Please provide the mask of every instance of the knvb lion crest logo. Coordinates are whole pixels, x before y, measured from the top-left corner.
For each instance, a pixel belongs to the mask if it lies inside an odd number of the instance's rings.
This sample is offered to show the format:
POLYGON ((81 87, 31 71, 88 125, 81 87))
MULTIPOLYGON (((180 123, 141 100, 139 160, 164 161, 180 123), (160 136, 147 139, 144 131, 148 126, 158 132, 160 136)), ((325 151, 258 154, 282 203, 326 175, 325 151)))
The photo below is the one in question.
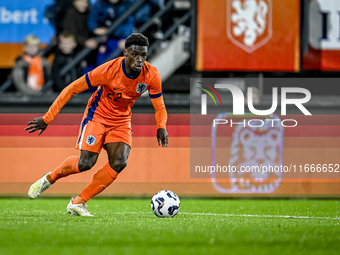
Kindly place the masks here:
POLYGON ((227 36, 235 45, 250 53, 263 46, 271 39, 272 35, 272 0, 227 0, 227 36))
POLYGON ((86 140, 86 143, 90 146, 94 144, 96 140, 96 138, 94 136, 90 135, 89 135, 86 140))
POLYGON ((147 88, 147 84, 143 83, 139 83, 137 86, 136 92, 140 94, 144 93, 145 92, 147 88))

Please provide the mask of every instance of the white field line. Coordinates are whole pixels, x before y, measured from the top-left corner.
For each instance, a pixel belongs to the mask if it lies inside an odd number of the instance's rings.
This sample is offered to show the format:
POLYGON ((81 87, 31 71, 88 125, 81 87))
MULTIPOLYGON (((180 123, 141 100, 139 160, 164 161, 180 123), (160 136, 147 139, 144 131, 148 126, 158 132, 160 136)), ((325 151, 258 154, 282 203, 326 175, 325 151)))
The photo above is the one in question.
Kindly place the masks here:
MULTIPOLYGON (((340 220, 340 217, 322 217, 302 216, 280 215, 262 215, 242 214, 230 214, 210 213, 195 213, 185 212, 183 213, 179 212, 178 215, 182 214, 183 215, 189 215, 208 216, 217 216, 222 217, 220 216, 229 217, 240 217, 267 218, 277 218, 296 219, 304 219, 323 220, 340 220)), ((151 214, 152 212, 149 213, 145 212, 114 212, 114 214, 151 214)))
POLYGON ((227 214, 209 213, 180 213, 186 215, 186 214, 191 215, 211 216, 216 216, 235 217, 245 217, 264 218, 278 218, 297 219, 309 219, 328 220, 340 220, 340 217, 319 217, 305 216, 301 216, 281 215, 262 215, 242 214, 227 214))

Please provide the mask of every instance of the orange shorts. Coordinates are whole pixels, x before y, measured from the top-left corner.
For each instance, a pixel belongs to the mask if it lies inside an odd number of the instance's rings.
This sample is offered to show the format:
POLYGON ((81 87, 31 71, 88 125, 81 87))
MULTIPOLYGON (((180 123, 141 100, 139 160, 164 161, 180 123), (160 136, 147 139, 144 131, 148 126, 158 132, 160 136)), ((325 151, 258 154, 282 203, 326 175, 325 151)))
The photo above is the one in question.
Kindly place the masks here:
POLYGON ((80 129, 79 136, 77 141, 76 148, 80 150, 85 150, 93 152, 100 153, 100 152, 104 145, 108 143, 123 142, 131 147, 132 143, 132 133, 131 124, 128 123, 115 126, 108 126, 98 122, 89 121, 83 128, 81 125, 80 129))

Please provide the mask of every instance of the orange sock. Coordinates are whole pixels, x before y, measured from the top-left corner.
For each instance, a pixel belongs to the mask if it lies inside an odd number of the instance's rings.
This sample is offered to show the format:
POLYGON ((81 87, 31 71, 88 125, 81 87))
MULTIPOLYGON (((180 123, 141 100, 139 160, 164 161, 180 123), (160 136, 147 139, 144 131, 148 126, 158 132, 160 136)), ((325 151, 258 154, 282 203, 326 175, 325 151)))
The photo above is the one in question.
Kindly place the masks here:
POLYGON ((100 193, 107 187, 117 178, 118 174, 115 170, 110 167, 109 163, 107 163, 104 167, 99 170, 94 176, 92 182, 78 195, 83 198, 86 203, 89 199, 100 193))
POLYGON ((52 172, 50 175, 51 177, 50 179, 52 182, 53 183, 59 179, 63 177, 65 177, 72 174, 78 173, 80 172, 78 168, 79 156, 72 156, 70 157, 69 157, 54 170, 52 172))

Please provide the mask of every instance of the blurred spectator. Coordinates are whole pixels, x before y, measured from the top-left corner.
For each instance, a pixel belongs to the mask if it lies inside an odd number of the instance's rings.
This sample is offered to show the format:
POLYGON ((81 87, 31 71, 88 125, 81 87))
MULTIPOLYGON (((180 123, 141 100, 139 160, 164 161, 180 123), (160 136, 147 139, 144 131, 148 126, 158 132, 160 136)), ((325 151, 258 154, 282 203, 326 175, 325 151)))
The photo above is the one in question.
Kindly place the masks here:
POLYGON ((174 17, 176 17, 176 12, 174 2, 170 5, 170 8, 162 15, 161 20, 161 30, 164 32, 168 30, 169 28, 173 26, 174 22, 174 17))
POLYGON ((149 20, 151 16, 159 10, 159 9, 164 8, 164 0, 146 0, 146 2, 137 10, 135 14, 136 24, 143 23, 149 20))
POLYGON ((54 7, 54 15, 53 13, 54 21, 53 25, 54 24, 56 31, 56 35, 58 36, 63 30, 63 21, 66 14, 68 10, 72 5, 73 0, 56 0, 54 7))
POLYGON ((44 15, 55 28, 57 37, 63 30, 63 21, 67 11, 72 5, 73 0, 55 0, 54 4, 49 5, 46 7, 44 15))
POLYGON ((55 91, 60 91, 64 89, 68 85, 75 80, 83 75, 84 73, 83 69, 80 64, 77 65, 68 72, 64 76, 60 76, 60 71, 64 66, 75 58, 76 52, 75 50, 77 46, 76 40, 74 35, 68 32, 62 32, 58 37, 58 49, 55 56, 52 67, 52 75, 55 87, 55 91))
POLYGON ((80 47, 87 47, 93 49, 97 48, 97 44, 87 26, 87 22, 89 13, 89 0, 73 0, 73 4, 67 11, 64 18, 63 23, 63 31, 68 31, 75 36, 77 43, 80 47))
MULTIPOLYGON (((145 22, 149 21, 152 16, 158 11, 163 8, 164 8, 164 0, 147 0, 140 8, 140 9, 136 11, 135 16, 135 26, 138 28, 142 26, 145 22)), ((163 31, 161 30, 162 24, 162 19, 163 18, 154 20, 154 24, 149 27, 143 34, 147 36, 149 40, 150 44, 152 44, 155 40, 160 39, 164 37, 163 31)))
POLYGON ((64 31, 68 31, 75 36, 77 42, 77 46, 78 50, 80 50, 85 47, 89 48, 93 50, 85 59, 86 63, 86 72, 91 71, 96 65, 96 59, 97 53, 96 49, 98 45, 93 34, 89 30, 87 24, 88 17, 89 13, 89 0, 73 0, 73 4, 68 10, 64 18, 63 23, 63 27, 64 31))
POLYGON ((23 54, 16 59, 12 72, 13 82, 17 90, 27 95, 37 95, 41 94, 41 90, 46 81, 51 78, 51 71, 50 66, 46 58, 42 56, 38 55, 40 47, 40 39, 33 35, 28 35, 23 42, 23 46, 24 50, 23 54))
MULTIPOLYGON (((108 37, 105 43, 99 47, 99 51, 97 57, 97 65, 104 63, 109 56, 114 52, 119 49, 122 51, 124 48, 125 39, 132 33, 135 25, 135 19, 133 15, 129 16, 111 35, 107 35, 108 29, 113 23, 131 7, 136 0, 99 0, 93 7, 90 12, 88 20, 88 26, 91 32, 98 36, 101 35, 105 35, 109 36, 108 37)), ((121 53, 120 53, 113 57, 118 57, 121 53)))

